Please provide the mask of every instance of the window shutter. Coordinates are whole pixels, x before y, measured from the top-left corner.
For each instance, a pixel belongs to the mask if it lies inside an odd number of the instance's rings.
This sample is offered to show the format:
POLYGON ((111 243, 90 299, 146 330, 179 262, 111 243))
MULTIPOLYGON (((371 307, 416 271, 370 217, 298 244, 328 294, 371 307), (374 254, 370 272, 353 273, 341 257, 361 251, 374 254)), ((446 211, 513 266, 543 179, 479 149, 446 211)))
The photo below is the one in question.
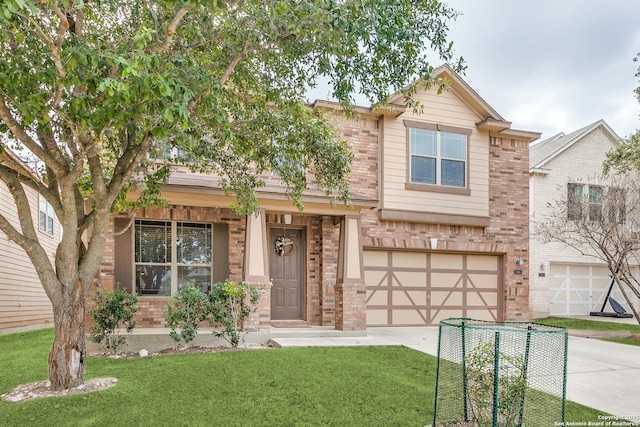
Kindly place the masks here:
POLYGON ((213 228, 213 283, 225 282, 223 281, 229 277, 229 225, 225 223, 214 223, 213 228))
MULTIPOLYGON (((134 288, 133 277, 133 223, 123 234, 115 236, 115 252, 114 256, 115 268, 114 276, 116 284, 119 284, 120 289, 124 289, 132 293, 134 288)), ((125 218, 116 218, 114 221, 114 231, 117 233, 123 230, 129 223, 129 219, 125 218)))

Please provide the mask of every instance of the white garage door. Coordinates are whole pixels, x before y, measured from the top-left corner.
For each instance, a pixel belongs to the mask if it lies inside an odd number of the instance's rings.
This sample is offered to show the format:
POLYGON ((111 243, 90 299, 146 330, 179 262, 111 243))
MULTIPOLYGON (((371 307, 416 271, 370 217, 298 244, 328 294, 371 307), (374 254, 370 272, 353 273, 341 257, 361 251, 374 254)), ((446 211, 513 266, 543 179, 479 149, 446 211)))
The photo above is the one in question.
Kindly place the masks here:
MULTIPOLYGON (((577 264, 550 263, 549 298, 549 312, 551 316, 586 316, 592 311, 600 311, 611 282, 610 271, 606 266, 599 265, 577 264)), ((629 312, 628 306, 617 285, 614 285, 611 296, 629 312)), ((604 311, 613 312, 612 308, 607 304, 604 311)), ((633 302, 637 305, 634 297, 633 302)))
POLYGON ((499 294, 502 288, 501 257, 469 254, 448 254, 413 252, 364 250, 364 270, 367 295, 367 326, 421 326, 438 324, 441 320, 452 317, 464 317, 485 320, 501 320, 501 311, 499 294))

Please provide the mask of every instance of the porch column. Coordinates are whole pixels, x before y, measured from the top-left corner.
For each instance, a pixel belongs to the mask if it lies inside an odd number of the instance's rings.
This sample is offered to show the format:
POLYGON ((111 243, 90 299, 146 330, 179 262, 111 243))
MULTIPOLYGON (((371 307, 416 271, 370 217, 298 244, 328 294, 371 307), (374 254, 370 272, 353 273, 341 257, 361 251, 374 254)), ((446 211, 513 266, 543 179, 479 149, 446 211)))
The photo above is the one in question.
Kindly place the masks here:
POLYGON ((244 326, 244 331, 250 331, 269 330, 270 326, 271 315, 270 311, 271 307, 271 283, 269 279, 267 247, 266 218, 265 210, 261 209, 257 212, 246 217, 245 249, 244 260, 244 280, 256 286, 259 290, 260 298, 255 311, 251 312, 244 326))
POLYGON ((339 243, 337 281, 335 288, 335 324, 337 330, 366 330, 366 293, 364 279, 360 216, 349 215, 341 218, 339 243))

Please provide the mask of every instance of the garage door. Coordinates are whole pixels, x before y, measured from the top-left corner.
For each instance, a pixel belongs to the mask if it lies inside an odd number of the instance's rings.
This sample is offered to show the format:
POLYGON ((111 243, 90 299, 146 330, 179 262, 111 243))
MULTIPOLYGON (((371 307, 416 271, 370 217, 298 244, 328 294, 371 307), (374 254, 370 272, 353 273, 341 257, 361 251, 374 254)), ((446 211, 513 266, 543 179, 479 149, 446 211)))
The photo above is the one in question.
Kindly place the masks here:
MULTIPOLYGON (((586 316, 592 311, 600 311, 611 282, 610 271, 606 266, 599 265, 577 264, 550 263, 549 296, 549 313, 553 316, 586 316)), ((617 285, 614 285, 611 296, 629 312, 628 306, 617 285)), ((612 311, 611 307, 607 304, 605 311, 612 311)), ((634 304, 638 305, 634 297, 634 304)))
POLYGON ((452 317, 465 317, 484 320, 497 320, 501 319, 499 294, 501 287, 501 256, 495 256, 464 254, 444 254, 396 251, 382 251, 364 250, 364 270, 367 295, 367 326, 420 326, 438 324, 441 320, 452 317))

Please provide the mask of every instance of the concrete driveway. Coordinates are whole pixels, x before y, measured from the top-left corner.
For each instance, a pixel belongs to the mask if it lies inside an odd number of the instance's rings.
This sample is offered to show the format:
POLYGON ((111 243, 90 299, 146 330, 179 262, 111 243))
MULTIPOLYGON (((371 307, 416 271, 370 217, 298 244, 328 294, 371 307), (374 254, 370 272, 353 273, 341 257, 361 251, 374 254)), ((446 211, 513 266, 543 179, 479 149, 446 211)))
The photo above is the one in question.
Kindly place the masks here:
MULTIPOLYGON (((640 424, 640 347, 620 344, 594 339, 570 336, 568 345, 567 382, 567 399, 612 415, 630 417, 640 424)), ((347 337, 341 336, 273 338, 276 344, 284 347, 307 346, 347 346, 370 345, 402 345, 437 357, 439 327, 368 327, 366 336, 347 337)), ((595 422, 600 420, 583 420, 595 422)))

